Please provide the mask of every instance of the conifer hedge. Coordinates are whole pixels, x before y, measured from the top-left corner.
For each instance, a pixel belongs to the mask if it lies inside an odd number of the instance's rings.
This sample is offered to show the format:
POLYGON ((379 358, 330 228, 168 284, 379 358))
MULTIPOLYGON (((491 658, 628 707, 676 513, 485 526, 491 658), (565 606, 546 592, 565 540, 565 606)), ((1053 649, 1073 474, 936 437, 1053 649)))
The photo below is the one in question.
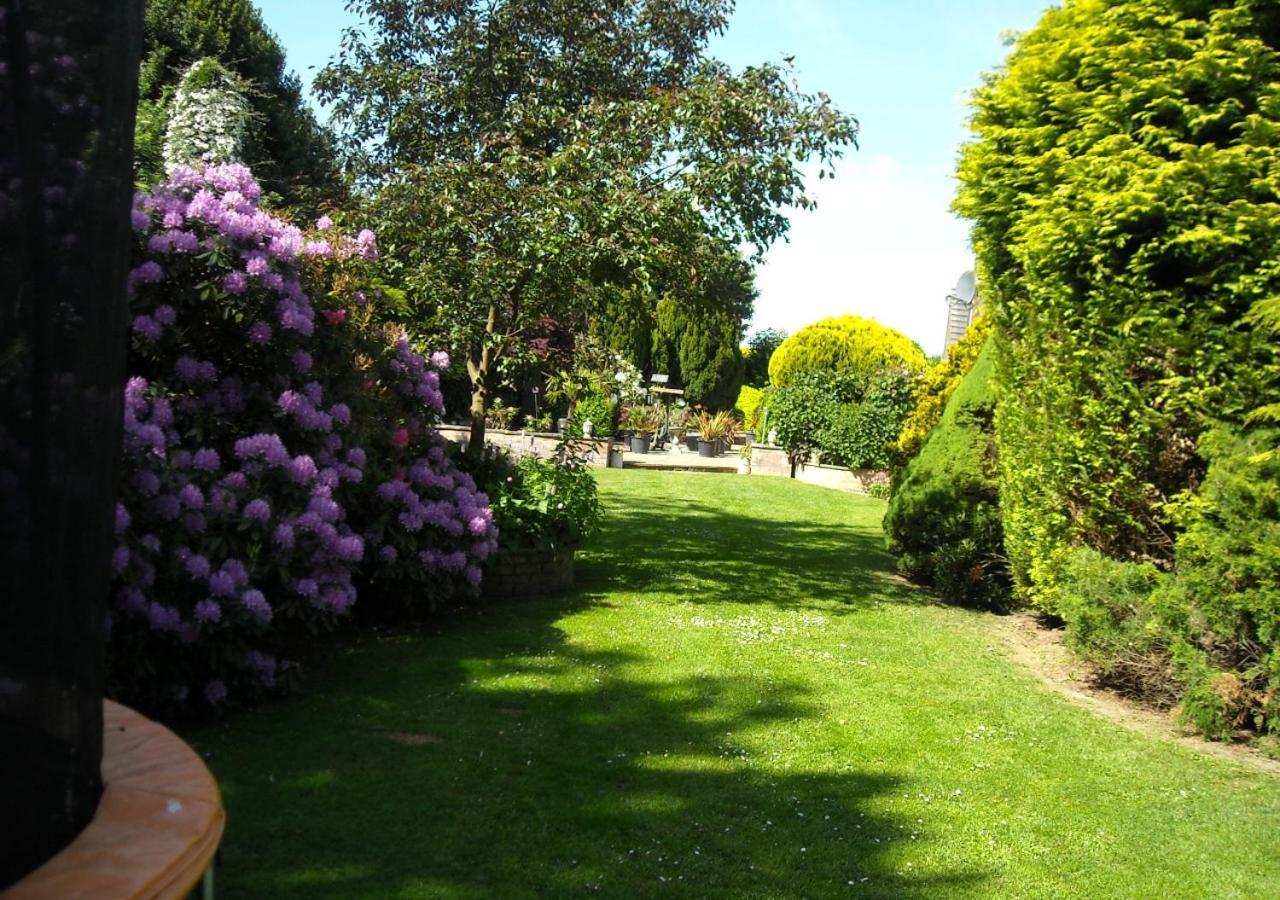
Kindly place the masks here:
POLYGON ((1002 539, 992 419, 995 402, 991 382, 993 351, 989 341, 949 398, 937 425, 930 430, 918 454, 896 475, 884 523, 890 550, 898 555, 899 572, 910 579, 933 588, 946 600, 967 605, 998 609, 1008 605, 1010 593, 1002 539))
POLYGON ((1267 312, 1280 296, 1280 6, 1259 0, 1068 0, 1019 38, 1008 62, 976 93, 973 141, 961 154, 957 211, 974 222, 973 239, 996 333, 997 441, 1005 543, 1018 595, 1067 620, 1072 641, 1100 659, 1123 685, 1140 691, 1172 689, 1186 717, 1208 734, 1222 736, 1241 726, 1279 732, 1280 567, 1275 550, 1274 435, 1254 428, 1251 411, 1269 409, 1280 392, 1280 366, 1267 312))
POLYGON ((1198 483, 1206 468, 1195 446, 1211 419, 1235 422, 1278 382, 1274 346, 1245 321, 1250 307, 1280 290, 1280 18, 1271 3, 1170 0, 1069 0, 1020 38, 1007 64, 977 93, 973 143, 961 155, 958 211, 974 221, 974 241, 1001 342, 996 374, 1004 390, 997 418, 1008 551, 1021 592, 1051 612, 1058 610, 1066 561, 1075 546, 1088 546, 1111 558, 1172 566, 1175 533, 1165 508, 1169 499, 1198 483))

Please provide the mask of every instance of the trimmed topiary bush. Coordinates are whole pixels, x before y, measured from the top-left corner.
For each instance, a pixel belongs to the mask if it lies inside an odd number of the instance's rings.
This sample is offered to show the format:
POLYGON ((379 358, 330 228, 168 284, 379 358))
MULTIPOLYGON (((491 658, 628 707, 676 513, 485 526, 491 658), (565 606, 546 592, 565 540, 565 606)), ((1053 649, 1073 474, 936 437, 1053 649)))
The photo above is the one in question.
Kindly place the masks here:
POLYGON ((856 377, 868 378, 890 370, 902 370, 910 374, 920 374, 928 368, 928 361, 918 346, 903 334, 872 321, 852 314, 822 320, 804 328, 784 340, 774 352, 769 362, 770 381, 774 387, 783 388, 803 374, 815 372, 837 372, 856 377))
POLYGON ((994 404, 992 382, 993 349, 989 342, 951 397, 937 426, 928 435, 919 453, 896 476, 884 522, 890 550, 899 556, 898 571, 911 580, 934 588, 946 601, 1001 610, 1010 604, 1010 583, 1003 548, 992 417, 994 404))

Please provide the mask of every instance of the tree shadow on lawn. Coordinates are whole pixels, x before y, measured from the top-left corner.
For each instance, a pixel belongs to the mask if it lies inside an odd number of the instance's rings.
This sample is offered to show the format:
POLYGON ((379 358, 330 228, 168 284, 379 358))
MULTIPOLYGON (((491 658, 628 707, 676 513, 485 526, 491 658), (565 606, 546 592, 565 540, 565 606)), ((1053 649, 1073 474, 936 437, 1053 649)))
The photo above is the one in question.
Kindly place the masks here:
POLYGON ((219 886, 222 897, 435 897, 682 896, 695 897, 929 896, 981 883, 978 869, 931 876, 912 874, 910 849, 931 840, 927 830, 877 812, 877 797, 911 787, 884 762, 850 761, 802 682, 758 682, 736 677, 670 675, 647 656, 620 650, 594 650, 567 639, 556 620, 595 603, 588 591, 567 598, 491 608, 443 622, 445 635, 363 636, 329 664, 324 690, 230 719, 196 739, 223 785, 230 816, 219 886), (821 724, 811 752, 794 770, 770 759, 798 721, 821 724))
POLYGON ((876 600, 922 604, 930 598, 895 575, 893 558, 885 549, 880 528, 802 522, 735 513, 698 501, 649 499, 642 506, 611 511, 603 531, 579 554, 578 583, 585 587, 631 593, 674 593, 691 602, 769 603, 781 608, 820 608, 832 612, 866 607, 876 600))

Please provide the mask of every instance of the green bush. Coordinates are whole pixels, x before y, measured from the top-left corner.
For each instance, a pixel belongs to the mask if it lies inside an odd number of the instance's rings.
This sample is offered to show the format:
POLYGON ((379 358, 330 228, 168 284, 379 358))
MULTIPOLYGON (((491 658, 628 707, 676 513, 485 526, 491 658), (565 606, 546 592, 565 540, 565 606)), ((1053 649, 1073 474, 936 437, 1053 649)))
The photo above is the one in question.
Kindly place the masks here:
POLYGON ((802 375, 815 372, 838 372, 863 378, 869 378, 890 370, 903 370, 914 375, 928 369, 928 362, 920 348, 903 334, 871 320, 852 315, 823 319, 806 327, 784 340, 774 352, 769 362, 770 382, 777 387, 784 387, 802 375))
POLYGON ((761 407, 766 393, 761 389, 744 384, 733 407, 741 413, 744 427, 749 430, 758 431, 761 424, 761 407))
POLYGON ((884 522, 889 547, 899 558, 899 571, 910 580, 932 587, 947 601, 1000 610, 1010 603, 1010 585, 1004 551, 991 419, 994 402, 991 380, 994 349, 988 344, 951 397, 937 426, 929 433, 918 455, 900 472, 894 482, 884 522))
POLYGON ((1272 429, 1244 436, 1227 429, 1217 429, 1205 435, 1199 447, 1210 464, 1201 489, 1187 494, 1173 505, 1171 518, 1182 530, 1176 541, 1176 568, 1165 586, 1155 594, 1154 602, 1164 627, 1203 654, 1207 673, 1194 666, 1182 665, 1179 676, 1188 692, 1183 701, 1184 713, 1205 731, 1225 731, 1245 726, 1280 734, 1280 459, 1265 454, 1280 435, 1272 429), (1210 718, 1204 692, 1214 692, 1217 726, 1203 728, 1210 718))
POLYGON ((1000 347, 996 373, 1002 399, 996 418, 1006 545, 1020 593, 1050 612, 1063 612, 1071 557, 1080 545, 1116 560, 1149 561, 1166 570, 1176 564, 1167 499, 1197 484, 1205 468, 1194 448, 1210 417, 1237 423, 1280 383, 1275 342, 1262 340, 1247 318, 1251 307, 1280 293, 1280 182, 1275 177, 1280 141, 1280 61, 1274 5, 1248 0, 1209 3, 1180 0, 1068 0, 1020 37, 1007 63, 978 93, 973 126, 978 138, 962 152, 957 211, 974 222, 973 240, 1000 347))
POLYGON ((839 465, 855 468, 883 469, 889 465, 889 445, 898 435, 910 403, 912 382, 900 375, 887 375, 875 380, 859 403, 838 405, 817 437, 823 464, 839 465))
POLYGON ((598 529, 603 514, 594 477, 581 461, 564 462, 527 456, 514 463, 503 453, 496 453, 486 465, 487 476, 483 484, 490 497, 490 507, 499 531, 501 548, 555 548, 578 545, 598 529))
POLYGON ((577 402, 573 415, 569 417, 567 433, 570 437, 581 438, 583 423, 589 420, 592 424, 592 436, 598 438, 612 437, 617 426, 618 406, 610 397, 593 391, 589 393, 577 402))
POLYGON ((927 371, 915 384, 912 400, 913 405, 888 453, 896 466, 905 465, 919 450, 928 434, 940 420, 948 401, 972 366, 991 333, 991 317, 982 313, 971 325, 964 337, 951 346, 942 360, 927 371))
POLYGON ((808 461, 820 448, 819 438, 840 412, 841 407, 849 403, 856 395, 856 388, 851 379, 833 377, 825 373, 806 373, 795 378, 785 387, 771 391, 768 402, 766 427, 776 434, 777 444, 787 450, 793 463, 808 461))

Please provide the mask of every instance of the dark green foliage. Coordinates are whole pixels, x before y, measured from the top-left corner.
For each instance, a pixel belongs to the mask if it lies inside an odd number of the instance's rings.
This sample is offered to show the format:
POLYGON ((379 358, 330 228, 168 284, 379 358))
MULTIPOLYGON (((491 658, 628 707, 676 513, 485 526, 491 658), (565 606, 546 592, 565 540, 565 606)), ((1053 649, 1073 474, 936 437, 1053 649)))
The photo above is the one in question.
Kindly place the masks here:
POLYGON ((1280 431, 1262 431, 1244 437, 1223 428, 1205 435, 1199 448, 1210 464, 1203 486, 1174 505, 1171 518, 1183 529, 1176 542, 1177 566, 1170 580, 1153 598, 1162 622, 1172 634, 1183 638, 1202 654, 1207 672, 1196 674, 1198 667, 1184 665, 1179 675, 1189 693, 1182 700, 1185 713, 1202 725, 1208 715, 1203 699, 1207 689, 1221 703, 1214 732, 1244 726, 1280 734, 1280 459, 1264 455, 1280 438, 1280 431))
POLYGON ((748 340, 744 354, 745 368, 744 384, 763 389, 769 382, 769 361, 777 347, 789 336, 785 329, 765 328, 754 332, 748 340))
POLYGON ((676 340, 679 378, 684 388, 686 401, 716 410, 732 408, 742 384, 744 368, 740 345, 741 333, 738 319, 723 315, 684 317, 676 340))
POLYGON ((333 143, 304 102, 300 79, 286 72, 284 51, 250 0, 148 0, 145 21, 143 59, 140 76, 140 102, 135 136, 137 180, 145 184, 155 183, 163 176, 161 155, 167 108, 172 92, 189 65, 200 58, 213 58, 252 84, 251 101, 260 124, 250 136, 245 159, 265 189, 279 195, 288 204, 313 208, 333 199, 340 189, 333 143))
POLYGON ((484 484, 499 532, 501 546, 507 548, 545 548, 576 547, 598 530, 603 515, 595 480, 586 466, 580 462, 561 463, 553 460, 527 456, 514 463, 504 456, 501 463, 492 468, 492 476, 484 484))
POLYGON ((1000 610, 1010 603, 1010 586, 1003 545, 992 419, 994 398, 991 381, 994 349, 988 344, 949 400, 940 421, 928 435, 920 451, 897 475, 884 522, 890 549, 899 556, 899 571, 911 580, 933 587, 947 601, 1000 610))
POLYGON ((841 405, 820 433, 818 438, 822 463, 857 468, 883 469, 889 465, 888 445, 898 436, 904 419, 911 406, 911 381, 902 375, 885 375, 875 380, 858 403, 841 405))
POLYGON ((745 368, 742 353, 742 325, 750 318, 756 295, 754 271, 748 261, 726 247, 708 246, 703 276, 690 283, 683 271, 668 271, 662 280, 663 299, 653 305, 632 302, 630 310, 611 303, 605 317, 610 334, 609 343, 643 370, 669 375, 669 385, 684 388, 686 401, 722 411, 732 407, 741 387, 745 368), (639 323, 649 322, 648 334, 640 334, 639 323))

